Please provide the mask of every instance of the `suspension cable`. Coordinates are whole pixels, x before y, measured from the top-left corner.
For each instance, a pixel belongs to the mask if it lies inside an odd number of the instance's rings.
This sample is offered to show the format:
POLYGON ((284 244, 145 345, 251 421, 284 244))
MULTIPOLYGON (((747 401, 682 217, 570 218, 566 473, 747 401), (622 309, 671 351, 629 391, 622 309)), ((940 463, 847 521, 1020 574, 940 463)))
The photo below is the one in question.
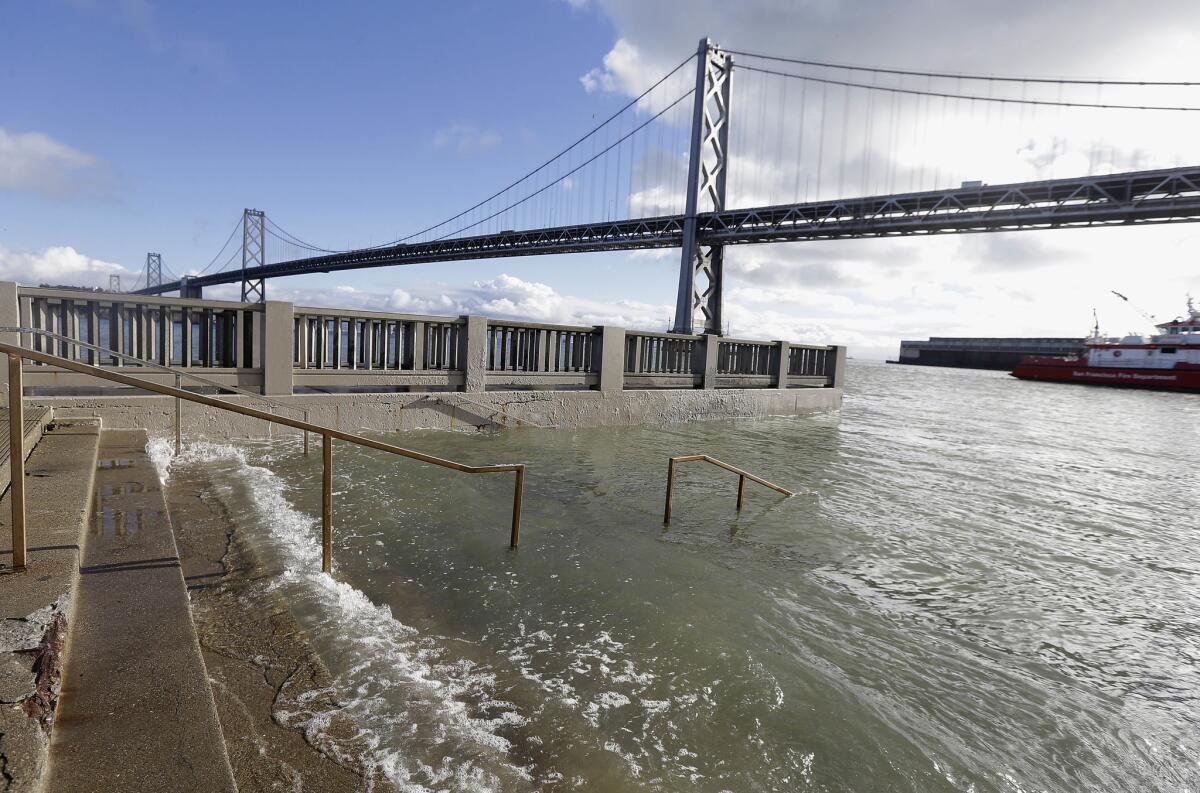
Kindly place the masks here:
POLYGON ((1200 85, 1200 82, 1188 81, 1145 81, 1123 80, 1045 78, 1006 76, 992 76, 910 70, 882 67, 860 66, 768 55, 728 49, 723 51, 731 54, 816 67, 912 76, 1003 82, 1129 86, 1189 87, 1200 85))
POLYGON ((203 274, 208 271, 217 260, 224 252, 226 248, 233 239, 242 224, 242 220, 239 219, 230 233, 228 238, 217 253, 207 265, 196 274, 198 276, 203 274))
MULTIPOLYGON (((401 243, 446 225, 479 208, 530 178, 577 146, 603 128, 627 110, 635 105, 677 72, 685 65, 693 60, 695 56, 690 54, 683 61, 635 98, 631 100, 602 122, 558 153, 534 169, 512 183, 470 207, 443 221, 390 242, 370 247, 381 248, 401 243)), ((463 228, 471 228, 478 225, 478 221, 463 228)), ((530 196, 543 192, 543 188, 530 196)), ((577 168, 566 175, 577 172, 577 168)), ((661 113, 653 118, 658 118, 661 113)))
POLYGON ((268 229, 269 233, 281 240, 303 248, 318 252, 327 253, 336 253, 340 251, 323 248, 314 244, 308 243, 302 240, 284 229, 276 223, 269 216, 264 216, 266 223, 275 230, 268 229))
POLYGON ((880 91, 944 98, 963 99, 988 102, 1027 105, 1126 110, 1198 112, 1200 107, 1194 106, 1170 106, 1146 105, 1107 104, 993 97, 901 88, 875 85, 791 73, 740 64, 735 68, 751 71, 826 84, 880 91))
POLYGON ((696 92, 694 88, 686 92, 673 102, 651 117, 584 162, 554 181, 549 183, 527 196, 516 201, 469 225, 434 239, 435 242, 447 239, 470 228, 478 226, 554 187, 561 183, 562 179, 569 177, 601 157, 671 110, 684 100, 696 92))

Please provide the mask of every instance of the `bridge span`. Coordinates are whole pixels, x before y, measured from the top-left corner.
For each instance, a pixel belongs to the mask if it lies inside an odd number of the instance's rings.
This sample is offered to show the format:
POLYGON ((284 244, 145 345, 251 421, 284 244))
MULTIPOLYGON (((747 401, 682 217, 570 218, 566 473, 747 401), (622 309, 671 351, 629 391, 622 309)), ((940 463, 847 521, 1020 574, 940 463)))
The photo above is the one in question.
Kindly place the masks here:
MULTIPOLYGON (((1200 220, 1200 166, 1004 185, 982 185, 913 193, 710 212, 697 215, 697 237, 701 245, 733 244, 1061 228, 1193 221, 1200 220)), ((411 264, 551 254, 680 247, 684 238, 685 216, 676 215, 522 230, 356 250, 294 260, 166 282, 139 290, 137 294, 157 294, 257 279, 411 264)))
POLYGON ((1141 138, 1114 142, 1104 135, 1120 127, 1112 113, 1136 113, 1137 129, 1185 131, 1178 118, 1200 118, 1200 105, 1187 93, 1171 104, 1157 103, 1162 91, 1191 90, 1195 83, 1118 81, 947 74, 826 63, 723 49, 704 38, 695 53, 572 144, 507 186, 439 223, 383 245, 335 251, 299 239, 255 209, 243 212, 240 246, 211 274, 240 230, 237 226, 209 265, 189 277, 163 281, 160 256, 148 255, 144 295, 178 291, 195 298, 207 286, 240 282, 243 302, 263 302, 266 279, 396 265, 535 255, 662 248, 681 249, 674 332, 722 333, 723 251, 727 245, 796 241, 1170 223, 1200 220, 1200 165, 1146 170, 1144 163, 1191 162, 1190 149, 1167 156, 1142 151, 1141 138), (730 127, 734 55, 747 102, 757 110, 730 127), (1081 173, 1085 155, 1087 175, 1022 182, 1032 165, 1038 174, 1081 173), (987 172, 998 185, 962 180, 987 172), (1143 125, 1147 113, 1165 120, 1152 128, 1143 125), (980 149, 965 160, 961 149, 980 149))

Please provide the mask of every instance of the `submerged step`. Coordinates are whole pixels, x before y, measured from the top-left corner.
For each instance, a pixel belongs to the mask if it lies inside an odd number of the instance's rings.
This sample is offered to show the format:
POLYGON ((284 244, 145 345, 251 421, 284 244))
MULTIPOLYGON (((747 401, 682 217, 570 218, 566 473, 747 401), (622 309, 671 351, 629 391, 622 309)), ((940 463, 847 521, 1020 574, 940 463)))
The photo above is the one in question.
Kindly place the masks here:
POLYGON ((236 791, 189 608, 189 602, 159 478, 145 451, 145 431, 112 430, 102 433, 95 485, 95 508, 82 553, 79 583, 67 648, 61 698, 51 738, 47 791, 236 791))

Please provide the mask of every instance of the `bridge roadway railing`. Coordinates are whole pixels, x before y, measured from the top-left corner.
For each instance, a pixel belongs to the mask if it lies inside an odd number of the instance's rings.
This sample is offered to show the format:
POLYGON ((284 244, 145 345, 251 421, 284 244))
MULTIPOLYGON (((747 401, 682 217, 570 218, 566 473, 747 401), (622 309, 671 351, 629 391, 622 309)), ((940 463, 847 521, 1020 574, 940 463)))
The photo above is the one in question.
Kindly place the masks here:
MULTIPOLYGON (((27 327, 54 333, 60 338, 0 333, 0 340, 71 361, 120 368, 124 355, 151 362, 161 368, 140 375, 165 385, 174 379, 172 371, 202 372, 207 382, 277 396, 301 392, 392 391, 581 390, 841 387, 846 348, 625 329, 613 326, 578 326, 494 319, 475 315, 453 317, 298 306, 280 300, 257 304, 214 300, 169 298, 61 288, 31 288, 0 281, 0 327, 27 327)), ((25 384, 35 394, 96 392, 95 379, 42 361, 25 362, 25 384)))

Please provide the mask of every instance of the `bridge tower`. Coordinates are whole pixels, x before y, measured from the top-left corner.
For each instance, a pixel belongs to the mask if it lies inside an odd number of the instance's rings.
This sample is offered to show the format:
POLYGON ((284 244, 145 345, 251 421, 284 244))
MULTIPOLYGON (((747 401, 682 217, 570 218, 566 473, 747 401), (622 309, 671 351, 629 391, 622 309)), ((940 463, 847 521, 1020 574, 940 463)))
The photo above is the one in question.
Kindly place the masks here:
POLYGON ((108 292, 121 292, 120 278, 120 274, 110 274, 108 281, 108 292))
POLYGON ((701 211, 721 211, 725 209, 731 77, 733 57, 722 50, 708 38, 700 40, 697 55, 697 71, 684 222, 681 264, 674 329, 678 333, 693 333, 698 310, 702 318, 701 333, 721 335, 722 329, 723 245, 699 245, 697 215, 701 211))
POLYGON ((162 271, 161 254, 154 252, 148 252, 146 256, 145 283, 146 288, 162 286, 162 271))
POLYGON ((265 278, 257 278, 247 279, 246 272, 249 268, 260 267, 266 263, 265 252, 264 212, 258 210, 246 208, 243 215, 242 275, 241 286, 241 302, 265 303, 265 278))

